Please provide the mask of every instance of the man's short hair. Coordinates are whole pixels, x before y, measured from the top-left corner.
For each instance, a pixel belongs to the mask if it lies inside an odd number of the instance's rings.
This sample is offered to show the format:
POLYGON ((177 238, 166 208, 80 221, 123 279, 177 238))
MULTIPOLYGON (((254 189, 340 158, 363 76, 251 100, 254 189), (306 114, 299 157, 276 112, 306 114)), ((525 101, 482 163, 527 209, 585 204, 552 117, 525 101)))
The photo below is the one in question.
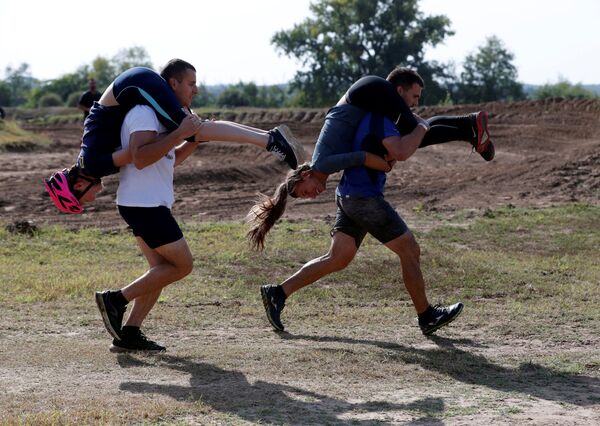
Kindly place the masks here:
POLYGON ((168 82, 170 78, 174 78, 180 82, 183 80, 185 72, 189 69, 195 72, 197 72, 193 65, 181 59, 176 58, 170 60, 161 71, 160 75, 168 82))
POLYGON ((389 74, 386 79, 395 87, 401 86, 405 89, 409 89, 411 87, 416 83, 423 88, 425 84, 422 78, 415 70, 405 67, 396 66, 389 74))

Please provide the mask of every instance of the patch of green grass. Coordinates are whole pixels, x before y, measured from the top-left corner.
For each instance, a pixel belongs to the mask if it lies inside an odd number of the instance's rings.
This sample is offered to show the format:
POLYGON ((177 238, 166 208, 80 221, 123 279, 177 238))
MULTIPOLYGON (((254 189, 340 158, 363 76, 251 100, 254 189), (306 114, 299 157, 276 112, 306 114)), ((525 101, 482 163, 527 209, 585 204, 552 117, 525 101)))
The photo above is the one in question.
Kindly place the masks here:
POLYGON ((45 115, 39 116, 31 118, 27 120, 27 125, 32 126, 43 128, 45 127, 76 123, 81 122, 82 118, 81 113, 70 113, 64 114, 45 115))
MULTIPOLYGON (((523 337, 543 333, 560 335, 563 342, 577 341, 586 337, 567 328, 581 325, 590 332, 600 331, 600 310, 595 301, 600 300, 600 267, 597 261, 597 249, 600 245, 599 206, 577 205, 544 209, 502 209, 488 213, 465 226, 449 223, 417 236, 422 249, 422 266, 431 303, 462 300, 468 305, 470 320, 498 335, 511 334, 523 337), (506 321, 485 321, 490 315, 506 321), (563 322, 568 316, 569 326, 563 322)), ((173 286, 161 296, 159 303, 234 307, 240 316, 254 315, 249 307, 258 299, 258 286, 267 283, 279 283, 295 272, 306 262, 327 252, 329 245, 329 225, 322 222, 299 221, 279 223, 269 237, 265 253, 251 252, 245 237, 246 228, 240 223, 183 224, 183 229, 195 259, 194 271, 179 285, 173 286)), ((123 287, 145 271, 147 266, 130 233, 107 234, 95 229, 71 231, 60 228, 44 228, 32 238, 0 231, 1 283, 0 302, 32 303, 67 299, 88 298, 94 290, 123 287)), ((319 321, 327 315, 340 324, 384 321, 390 314, 411 322, 414 312, 403 284, 399 259, 374 239, 367 237, 353 262, 345 270, 327 276, 308 288, 294 295, 294 304, 302 308, 286 310, 288 317, 319 321)))
POLYGON ((4 230, 0 231, 1 242, 0 247, 0 273, 4 276, 0 301, 27 302, 51 301, 66 298, 88 297, 95 290, 124 285, 124 277, 132 277, 145 271, 145 264, 136 250, 137 246, 131 237, 124 234, 110 235, 95 229, 87 229, 76 232, 56 227, 41 229, 33 238, 22 235, 13 235, 4 230))
POLYGON ((51 142, 45 137, 22 129, 16 121, 8 120, 0 120, 0 151, 13 149, 26 148, 36 145, 46 145, 51 142))
MULTIPOLYGON (((422 249, 422 268, 433 298, 447 299, 459 296, 463 299, 501 301, 518 316, 523 305, 532 315, 550 311, 550 315, 561 315, 568 312, 581 320, 599 319, 598 309, 586 309, 586 305, 600 297, 600 268, 597 264, 597 249, 600 245, 600 227, 596 226, 600 212, 597 206, 577 205, 539 210, 501 209, 476 220, 468 227, 443 226, 417 236, 422 249)), ((0 294, 0 300, 43 301, 64 297, 86 297, 94 289, 119 286, 130 281, 145 270, 146 264, 129 233, 111 235, 91 228, 75 232, 59 228, 43 228, 33 239, 0 231, 3 283, 12 290, 0 294)), ((280 282, 310 260, 327 252, 329 246, 328 223, 300 221, 279 223, 269 237, 265 253, 252 253, 245 238, 245 226, 238 223, 186 224, 182 227, 195 258, 194 272, 187 279, 194 284, 183 286, 178 292, 190 297, 245 298, 261 284, 280 282)), ((297 293, 302 302, 352 306, 368 305, 374 302, 391 303, 406 299, 398 257, 368 236, 351 265, 341 272, 324 277, 311 290, 297 293)))
POLYGON ((562 319, 568 314, 570 321, 583 322, 600 320, 600 311, 594 301, 600 297, 600 266, 597 261, 600 244, 600 207, 580 203, 561 207, 544 209, 503 209, 489 212, 466 227, 442 226, 420 237, 421 243, 424 248, 423 269, 428 282, 437 289, 447 294, 454 291, 463 298, 504 304, 507 314, 519 318, 524 328, 559 326, 562 319), (541 316, 545 319, 539 326, 541 316))

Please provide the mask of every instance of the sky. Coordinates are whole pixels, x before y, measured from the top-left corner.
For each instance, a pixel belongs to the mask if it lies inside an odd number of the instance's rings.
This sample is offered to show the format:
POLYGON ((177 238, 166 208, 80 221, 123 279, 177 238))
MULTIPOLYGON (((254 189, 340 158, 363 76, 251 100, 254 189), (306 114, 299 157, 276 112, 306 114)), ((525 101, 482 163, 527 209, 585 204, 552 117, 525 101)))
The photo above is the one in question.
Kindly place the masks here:
MULTIPOLYGON (((292 79, 301 64, 294 59, 280 55, 269 42, 276 31, 290 29, 310 16, 309 4, 315 0, 177 0, 172 2, 144 0, 105 0, 94 2, 75 0, 0 0, 0 78, 4 78, 6 66, 16 68, 22 63, 29 63, 32 77, 44 80, 57 78, 93 61, 98 56, 112 58, 119 50, 135 46, 145 47, 156 69, 175 56, 195 64, 199 82, 209 85, 252 81, 260 85, 284 83, 292 79)), ((495 34, 515 57, 513 63, 517 68, 519 81, 530 84, 546 84, 565 79, 573 83, 600 84, 600 0, 537 0, 420 0, 420 9, 427 15, 447 15, 455 34, 433 49, 427 49, 426 58, 446 62, 452 61, 459 72, 463 59, 485 43, 486 38, 495 34)))

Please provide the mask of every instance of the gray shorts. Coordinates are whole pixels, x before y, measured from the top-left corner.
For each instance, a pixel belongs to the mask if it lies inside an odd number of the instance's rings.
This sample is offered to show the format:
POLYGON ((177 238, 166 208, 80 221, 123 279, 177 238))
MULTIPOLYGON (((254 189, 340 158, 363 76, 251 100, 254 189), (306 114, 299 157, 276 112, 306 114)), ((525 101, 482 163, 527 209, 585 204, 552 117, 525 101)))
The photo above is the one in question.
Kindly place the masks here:
POLYGON ((382 197, 368 197, 336 196, 337 211, 335 223, 332 232, 332 236, 336 231, 340 231, 354 238, 358 249, 360 246, 366 234, 370 234, 384 245, 406 233, 409 229, 404 221, 392 206, 382 197))

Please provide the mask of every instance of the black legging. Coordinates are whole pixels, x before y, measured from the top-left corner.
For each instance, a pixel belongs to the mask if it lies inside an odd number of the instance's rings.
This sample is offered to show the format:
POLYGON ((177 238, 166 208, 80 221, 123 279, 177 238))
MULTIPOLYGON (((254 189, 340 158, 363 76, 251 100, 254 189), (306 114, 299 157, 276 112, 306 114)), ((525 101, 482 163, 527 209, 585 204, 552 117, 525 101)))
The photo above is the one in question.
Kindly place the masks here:
MULTIPOLYGON (((363 77, 354 83, 348 90, 345 95, 346 102, 362 109, 382 115, 393 121, 401 135, 410 134, 416 127, 418 123, 411 110, 392 84, 385 79, 377 76, 370 75, 363 77)), ((470 142, 474 141, 473 126, 473 120, 468 116, 440 116, 429 119, 430 130, 426 133, 419 148, 427 146, 459 140, 470 142)))
POLYGON ((468 114, 463 116, 435 116, 426 120, 430 127, 423 138, 419 148, 422 148, 427 146, 455 141, 465 141, 471 143, 476 141, 476 133, 474 119, 468 114))

